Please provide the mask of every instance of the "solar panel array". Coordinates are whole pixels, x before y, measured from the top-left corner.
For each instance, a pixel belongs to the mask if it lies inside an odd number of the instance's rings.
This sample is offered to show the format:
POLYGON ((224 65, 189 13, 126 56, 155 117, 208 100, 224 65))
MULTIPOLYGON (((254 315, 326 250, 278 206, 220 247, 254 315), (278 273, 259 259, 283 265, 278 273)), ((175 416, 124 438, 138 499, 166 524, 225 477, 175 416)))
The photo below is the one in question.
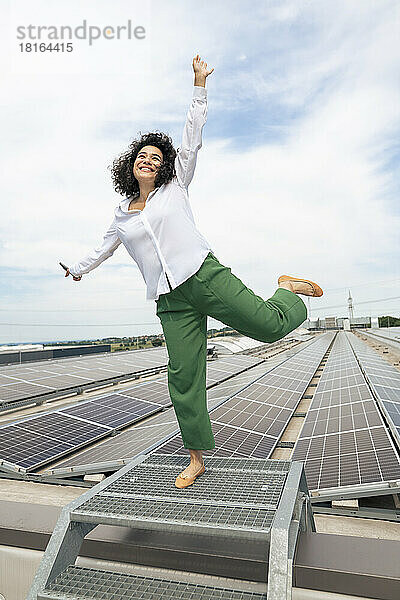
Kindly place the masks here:
MULTIPOLYGON (((215 440, 215 449, 203 451, 206 456, 222 456, 268 458, 292 415, 336 333, 330 332, 319 337, 309 346, 250 385, 210 412, 210 416, 215 440)), ((188 454, 182 443, 181 435, 179 434, 156 449, 157 453, 174 454, 188 454)))
MULTIPOLYGON (((157 443, 161 443, 164 438, 179 430, 179 426, 172 408, 162 413, 154 415, 144 423, 137 423, 128 430, 94 445, 93 447, 82 450, 60 461, 52 468, 56 471, 73 467, 132 458, 138 454, 144 452, 157 443)), ((211 410, 222 402, 272 369, 300 351, 300 347, 286 350, 255 366, 207 390, 208 409, 211 410)), ((223 377, 222 364, 238 359, 253 360, 251 356, 228 356, 214 362, 207 363, 207 370, 217 365, 223 377)), ((309 346, 311 342, 306 342, 301 348, 309 346)))
MULTIPOLYGON (((162 408, 171 405, 165 373, 162 378, 136 385, 118 392, 111 393, 42 415, 26 419, 17 423, 0 427, 0 467, 3 460, 3 468, 18 468, 26 470, 33 470, 81 447, 108 435, 114 431, 132 424, 162 410, 162 408), (93 433, 83 440, 72 430, 77 420, 89 427, 93 424, 93 433), (64 445, 53 444, 52 441, 61 439, 59 434, 66 423, 65 419, 71 420, 71 434, 64 445), (49 420, 53 423, 51 429, 46 425, 49 420), (25 441, 20 444, 20 436, 25 441)), ((236 372, 241 371, 261 362, 263 359, 243 355, 225 357, 207 364, 214 366, 210 379, 214 384, 219 378, 226 379, 236 372)))
POLYGON ((386 481, 400 477, 400 459, 386 428, 369 388, 362 374, 345 332, 339 332, 332 348, 307 415, 299 438, 296 443, 292 456, 292 460, 304 461, 308 486, 311 491, 386 481))
MULTIPOLYGON (((208 393, 208 399, 218 397, 225 400, 230 396, 241 389, 246 385, 254 381, 271 370, 289 359, 300 351, 306 348, 316 340, 315 339, 305 342, 300 346, 296 346, 280 352, 267 359, 262 359, 258 366, 255 364, 252 368, 242 372, 234 377, 218 385, 215 389, 216 396, 214 396, 214 387, 208 393)), ((207 381, 210 380, 208 373, 209 368, 215 365, 218 369, 222 368, 214 362, 208 366, 207 373, 207 381)), ((214 407, 208 403, 209 409, 214 407)), ((241 358, 239 355, 234 358, 241 358)), ((250 358, 247 354, 245 358, 250 358)))
POLYGON ((373 328, 367 331, 366 333, 370 332, 379 336, 399 343, 400 345, 400 327, 389 327, 387 328, 373 328))
MULTIPOLYGON (((133 375, 155 369, 166 367, 168 360, 166 348, 158 348, 153 350, 125 352, 70 359, 54 359, 30 365, 20 365, 0 368, 0 410, 12 407, 12 403, 30 400, 34 403, 35 398, 61 395, 80 387, 95 383, 112 381, 127 375, 133 375)), ((207 369, 208 385, 212 384, 263 361, 262 358, 243 355, 230 355, 223 357, 212 363, 215 367, 207 369)))
MULTIPOLYGON (((77 452, 57 463, 56 468, 64 468, 132 458, 138 454, 143 452, 157 442, 177 431, 179 427, 173 408, 154 415, 144 423, 138 423, 128 430, 120 433, 92 447, 77 452)), ((248 383, 248 379, 257 377, 265 372, 266 366, 260 365, 212 388, 207 391, 209 409, 221 402, 221 398, 225 399, 239 389, 244 387, 248 383)))
POLYGON ((360 339, 354 335, 349 335, 348 338, 352 346, 364 374, 373 390, 382 410, 383 410, 391 430, 400 449, 400 370, 390 364, 360 339))
POLYGON ((0 427, 0 467, 4 469, 17 469, 29 471, 108 435, 118 429, 162 410, 167 391, 165 382, 151 382, 136 385, 137 392, 126 396, 124 392, 106 395, 65 408, 32 417, 0 427))
POLYGON ((166 366, 168 360, 166 347, 147 350, 132 351, 75 358, 53 359, 36 363, 0 367, 0 405, 5 404, 57 393, 64 393, 69 390, 97 382, 104 382, 128 375, 166 366))

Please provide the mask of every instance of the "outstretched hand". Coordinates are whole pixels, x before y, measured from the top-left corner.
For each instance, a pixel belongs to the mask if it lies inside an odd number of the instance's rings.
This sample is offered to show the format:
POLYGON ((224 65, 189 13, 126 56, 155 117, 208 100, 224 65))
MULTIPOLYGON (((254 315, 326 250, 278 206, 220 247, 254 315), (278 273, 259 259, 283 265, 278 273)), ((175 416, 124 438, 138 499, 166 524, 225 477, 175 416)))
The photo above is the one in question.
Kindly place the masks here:
POLYGON ((205 61, 201 60, 200 56, 197 54, 193 59, 193 70, 195 74, 195 85, 205 86, 205 81, 208 75, 214 71, 214 68, 210 68, 205 61))
POLYGON ((82 278, 81 274, 80 276, 76 276, 72 275, 72 273, 70 273, 69 268, 66 272, 65 277, 67 277, 71 274, 73 278, 76 281, 80 281, 82 278))

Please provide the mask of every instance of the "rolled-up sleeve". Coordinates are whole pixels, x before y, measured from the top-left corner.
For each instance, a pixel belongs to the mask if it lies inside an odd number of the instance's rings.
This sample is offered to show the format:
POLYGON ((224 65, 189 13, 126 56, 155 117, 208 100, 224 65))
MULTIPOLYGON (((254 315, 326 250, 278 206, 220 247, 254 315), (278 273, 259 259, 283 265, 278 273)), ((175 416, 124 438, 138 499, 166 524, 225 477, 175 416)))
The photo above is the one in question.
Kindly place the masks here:
POLYGON ((72 275, 77 276, 84 274, 95 268, 112 255, 116 249, 121 243, 121 241, 117 234, 115 217, 104 236, 101 244, 97 247, 91 250, 83 259, 69 267, 69 270, 72 275))
POLYGON ((177 179, 182 186, 188 187, 193 177, 197 158, 197 154, 202 145, 202 130, 207 118, 207 92, 206 88, 199 86, 194 86, 192 100, 187 115, 182 138, 182 142, 177 154, 175 161, 175 167, 177 179))

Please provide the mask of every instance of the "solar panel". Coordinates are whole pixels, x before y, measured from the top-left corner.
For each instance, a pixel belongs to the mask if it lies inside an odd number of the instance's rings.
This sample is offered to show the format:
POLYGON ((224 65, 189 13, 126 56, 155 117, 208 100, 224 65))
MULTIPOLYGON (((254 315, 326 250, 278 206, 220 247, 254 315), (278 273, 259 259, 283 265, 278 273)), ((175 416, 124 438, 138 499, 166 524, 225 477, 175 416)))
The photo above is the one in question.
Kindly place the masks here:
POLYGON ((40 386, 45 386, 50 389, 64 389, 70 387, 74 387, 78 386, 83 385, 87 382, 87 378, 76 375, 61 374, 57 375, 44 375, 39 378, 32 380, 31 384, 32 383, 40 384, 40 386))
POLYGON ((49 415, 43 415, 11 425, 0 427, 0 454, 1 460, 26 470, 30 470, 83 445, 109 434, 110 428, 86 423, 78 419, 56 413, 49 415))
POLYGON ((31 418, 16 423, 15 426, 24 431, 31 431, 36 434, 55 440, 67 443, 74 446, 79 446, 95 438, 104 433, 104 427, 100 426, 94 426, 90 423, 88 423, 81 419, 73 418, 61 412, 54 412, 31 418))
POLYGON ((165 385, 159 384, 157 388, 152 381, 150 385, 144 383, 135 385, 132 389, 141 389, 138 395, 143 394, 148 400, 129 397, 126 392, 106 394, 95 399, 89 400, 35 417, 30 417, 17 423, 0 427, 0 461, 11 463, 16 467, 31 470, 56 459, 63 454, 70 452, 109 434, 115 430, 133 423, 162 410, 168 393, 165 385), (23 430, 26 443, 24 447, 15 452, 15 448, 18 444, 18 432, 23 430), (51 445, 47 443, 49 439, 65 443, 66 446, 51 445), (161 403, 156 400, 161 398, 159 390, 164 390, 164 397, 161 403), (44 444, 45 448, 42 452, 40 447, 44 444), (29 444, 29 434, 33 438, 29 444))
POLYGON ((172 405, 171 404, 168 391, 166 374, 159 379, 146 383, 145 381, 143 385, 136 385, 128 389, 124 389, 121 393, 126 396, 136 399, 141 399, 151 401, 164 406, 172 405))
POLYGON ((302 437, 311 437, 333 433, 382 425, 374 403, 372 399, 364 401, 356 401, 350 404, 332 406, 328 408, 312 408, 309 412, 301 433, 302 437))
POLYGON ((145 451, 157 442, 169 435, 173 434, 179 428, 174 412, 172 408, 166 412, 156 414, 144 424, 137 423, 132 428, 117 435, 100 442, 91 447, 76 453, 58 462, 51 468, 59 469, 106 462, 111 461, 130 459, 145 451))
POLYGON ((345 333, 339 332, 332 348, 307 415, 299 438, 294 448, 292 459, 305 462, 305 471, 309 489, 314 491, 322 489, 386 481, 400 477, 400 460, 386 429, 370 390, 366 384, 345 333), (349 372, 343 377, 342 368, 349 372))
POLYGON ((292 411, 267 404, 250 402, 235 396, 216 409, 212 413, 213 421, 218 423, 218 421, 252 431, 274 435, 281 430, 282 422, 286 423, 292 411))
POLYGON ((379 341, 381 343, 385 343, 392 348, 399 350, 400 348, 400 327, 387 327, 383 328, 372 328, 367 331, 363 331, 362 333, 372 337, 375 341, 379 341))
POLYGON ((371 393, 366 383, 350 388, 341 388, 325 391, 324 392, 320 391, 314 397, 312 406, 315 408, 335 406, 338 405, 352 403, 358 400, 366 400, 371 397, 371 393))
POLYGON ((0 430, 0 451, 2 459, 13 465, 17 465, 27 470, 48 462, 48 457, 55 457, 63 455, 71 449, 70 445, 29 432, 23 430, 14 426, 10 426, 6 435, 0 430))
POLYGON ((348 339, 354 351, 362 369, 377 398, 378 403, 386 418, 392 432, 398 448, 400 448, 400 371, 390 364, 380 356, 355 335, 350 335, 348 339))
POLYGON ((215 361, 208 362, 206 377, 207 382, 207 386, 214 384, 240 372, 263 362, 263 358, 246 355, 227 355, 229 356, 224 356, 215 361))
POLYGON ((68 415, 77 416, 92 423, 106 425, 115 429, 125 426, 152 414, 160 411, 160 406, 141 400, 130 401, 126 403, 125 398, 121 397, 118 402, 111 402, 110 407, 103 400, 103 403, 94 401, 86 402, 82 404, 63 410, 63 413, 68 415), (122 407, 126 407, 124 411, 122 407))
POLYGON ((23 364, 19 365, 0 367, 0 404, 19 401, 57 392, 61 393, 73 388, 120 377, 166 366, 168 359, 166 347, 147 350, 133 351, 75 358, 52 359, 32 364, 28 366, 23 364))

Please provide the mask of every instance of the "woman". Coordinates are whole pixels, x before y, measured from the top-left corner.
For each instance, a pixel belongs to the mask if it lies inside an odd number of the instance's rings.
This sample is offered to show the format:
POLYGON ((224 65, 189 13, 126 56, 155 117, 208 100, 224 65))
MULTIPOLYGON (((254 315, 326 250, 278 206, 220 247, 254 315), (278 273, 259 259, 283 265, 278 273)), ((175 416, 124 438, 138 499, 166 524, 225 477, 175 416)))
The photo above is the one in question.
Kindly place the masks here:
POLYGON ((193 177, 197 154, 202 145, 202 130, 207 114, 206 78, 214 71, 197 55, 193 60, 194 80, 193 98, 187 116, 180 149, 176 152, 168 135, 159 132, 145 134, 130 144, 128 151, 113 162, 112 174, 115 190, 125 197, 115 210, 115 215, 101 245, 67 271, 76 281, 113 254, 122 242, 139 267, 147 286, 147 299, 155 299, 168 351, 168 388, 180 428, 184 445, 190 452, 190 464, 176 479, 175 486, 181 488, 186 487, 205 471, 202 451, 215 448, 215 442, 207 409, 206 392, 207 314, 245 335, 265 343, 279 340, 301 324, 307 317, 306 305, 297 295, 322 296, 321 288, 308 280, 285 276, 278 278, 278 288, 271 298, 265 301, 251 290, 216 258, 209 243, 196 228, 188 198, 188 187, 193 177))

